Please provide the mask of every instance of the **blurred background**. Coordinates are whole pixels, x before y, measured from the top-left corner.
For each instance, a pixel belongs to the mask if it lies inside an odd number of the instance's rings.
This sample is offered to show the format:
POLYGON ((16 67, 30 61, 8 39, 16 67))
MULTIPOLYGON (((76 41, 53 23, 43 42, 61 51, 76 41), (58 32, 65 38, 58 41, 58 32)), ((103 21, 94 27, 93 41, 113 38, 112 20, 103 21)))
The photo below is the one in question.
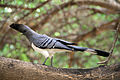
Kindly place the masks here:
MULTIPOLYGON (((54 37, 77 43, 79 45, 77 46, 93 48, 102 50, 109 51, 112 46, 112 44, 114 40, 116 27, 119 20, 120 12, 120 0, 0 0, 0 56, 17 59, 29 62, 38 63, 42 64, 45 58, 41 55, 42 54, 36 52, 31 48, 30 44, 24 35, 10 28, 9 25, 13 23, 19 23, 27 25, 37 32, 41 34, 45 34, 51 37, 54 37)), ((55 54, 53 61, 55 61, 53 63, 55 67, 74 68, 87 68, 99 66, 96 64, 101 61, 104 61, 106 58, 99 56, 93 55, 89 53, 83 52, 66 53, 65 51, 65 53, 61 53, 55 54)), ((120 62, 120 34, 117 43, 116 41, 116 46, 114 49, 113 56, 109 64, 114 64, 112 63, 120 62)), ((50 60, 48 60, 46 65, 50 65, 50 60)))

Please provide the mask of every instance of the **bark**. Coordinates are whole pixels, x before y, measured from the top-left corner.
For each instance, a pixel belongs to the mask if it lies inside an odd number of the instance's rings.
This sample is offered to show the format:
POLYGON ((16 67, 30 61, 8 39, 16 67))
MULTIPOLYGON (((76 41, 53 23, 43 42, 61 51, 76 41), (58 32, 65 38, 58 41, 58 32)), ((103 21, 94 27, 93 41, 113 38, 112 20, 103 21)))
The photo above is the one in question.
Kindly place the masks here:
POLYGON ((0 57, 0 80, 119 80, 120 78, 120 63, 118 63, 113 65, 105 66, 101 66, 93 68, 87 69, 75 69, 61 68, 57 68, 53 67, 45 66, 38 64, 33 64, 30 62, 26 62, 18 60, 8 58, 0 57))

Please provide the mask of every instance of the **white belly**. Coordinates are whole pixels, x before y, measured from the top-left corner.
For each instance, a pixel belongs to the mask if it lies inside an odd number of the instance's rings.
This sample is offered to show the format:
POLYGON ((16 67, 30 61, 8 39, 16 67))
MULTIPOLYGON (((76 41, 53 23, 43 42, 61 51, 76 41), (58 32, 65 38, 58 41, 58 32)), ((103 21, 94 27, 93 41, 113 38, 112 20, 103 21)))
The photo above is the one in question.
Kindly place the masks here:
POLYGON ((37 47, 32 43, 32 45, 31 45, 34 50, 40 53, 46 57, 50 57, 51 58, 55 53, 60 52, 64 52, 69 50, 57 49, 41 49, 37 47))

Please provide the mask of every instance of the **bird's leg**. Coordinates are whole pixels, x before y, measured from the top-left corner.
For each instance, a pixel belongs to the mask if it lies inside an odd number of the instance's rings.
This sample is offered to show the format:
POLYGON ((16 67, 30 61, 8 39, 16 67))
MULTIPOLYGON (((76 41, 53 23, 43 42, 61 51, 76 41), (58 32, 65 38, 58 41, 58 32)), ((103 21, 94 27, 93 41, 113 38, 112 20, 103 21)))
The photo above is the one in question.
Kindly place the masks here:
POLYGON ((47 57, 44 61, 42 65, 45 65, 46 62, 49 57, 47 57))
POLYGON ((53 55, 51 58, 51 67, 53 67, 53 55))

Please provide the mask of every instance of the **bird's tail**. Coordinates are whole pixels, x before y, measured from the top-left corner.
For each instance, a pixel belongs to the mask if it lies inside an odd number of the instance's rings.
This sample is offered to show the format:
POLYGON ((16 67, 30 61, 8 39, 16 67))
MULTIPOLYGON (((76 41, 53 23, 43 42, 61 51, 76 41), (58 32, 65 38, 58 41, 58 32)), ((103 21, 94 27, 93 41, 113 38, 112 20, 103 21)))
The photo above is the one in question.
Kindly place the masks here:
POLYGON ((77 46, 73 46, 69 45, 68 47, 72 48, 75 52, 76 51, 88 52, 101 56, 108 57, 110 53, 105 51, 95 49, 82 47, 77 46))

